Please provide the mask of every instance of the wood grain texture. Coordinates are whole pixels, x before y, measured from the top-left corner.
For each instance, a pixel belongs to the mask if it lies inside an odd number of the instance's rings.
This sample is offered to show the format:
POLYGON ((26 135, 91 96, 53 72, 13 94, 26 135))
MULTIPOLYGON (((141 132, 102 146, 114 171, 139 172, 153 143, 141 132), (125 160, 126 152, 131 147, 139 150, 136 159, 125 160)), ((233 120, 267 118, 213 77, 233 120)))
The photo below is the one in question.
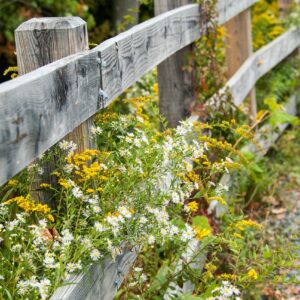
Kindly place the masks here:
MULTIPOLYGON (((251 12, 250 7, 236 16, 229 21, 225 24, 226 38, 225 37, 226 53, 227 75, 228 78, 231 78, 246 60, 246 59, 252 55, 253 51, 252 45, 251 16, 251 12)), ((252 89, 249 95, 250 98, 249 109, 251 116, 255 118, 257 112, 256 95, 255 91, 256 90, 252 89)))
MULTIPOLYGON (((40 155, 77 127, 114 100, 125 88, 129 86, 168 57, 200 37, 201 32, 199 24, 200 18, 199 8, 197 4, 191 4, 165 13, 138 25, 120 35, 105 42, 92 50, 79 53, 57 61, 30 73, 0 85, 0 186, 40 155), (132 49, 130 53, 125 53, 128 49, 132 49)), ((228 1, 228 8, 225 0, 221 0, 220 5, 220 24, 257 1, 246 0, 241 6, 237 0, 228 1)), ((20 27, 20 49, 22 42, 22 27, 20 27)), ((45 24, 51 29, 51 18, 45 24)), ((28 26, 38 26, 29 22, 28 26)), ((45 58, 44 63, 51 62, 45 58)), ((76 27, 78 24, 70 24, 76 27)), ((86 35, 82 33, 82 38, 86 35)))
MULTIPOLYGON (((86 22, 78 17, 55 17, 51 18, 33 18, 23 23, 17 28, 15 32, 18 66, 20 74, 28 73, 43 66, 73 54, 88 50, 89 46, 86 22)), ((92 120, 88 120, 73 130, 65 139, 72 140, 78 144, 78 152, 83 150, 94 146, 89 138, 92 120)))
MULTIPOLYGON (((184 71, 184 66, 187 65, 188 57, 192 50, 192 46, 190 44, 166 59, 160 64, 157 66, 159 91, 159 108, 160 114, 164 116, 168 122, 168 126, 172 127, 176 127, 181 120, 185 119, 188 115, 188 108, 193 98, 195 89, 193 86, 192 73, 184 71)), ((187 0, 154 0, 155 8, 155 14, 157 15, 175 8, 181 6, 191 3, 193 1, 187 0)), ((175 32, 180 32, 180 19, 178 19, 171 28, 175 32)))
POLYGON ((291 0, 278 0, 278 6, 280 17, 282 18, 286 17, 286 16, 288 13, 290 9, 292 4, 293 4, 293 1, 291 0))
POLYGON ((117 257, 115 262, 110 259, 106 259, 103 264, 93 264, 88 271, 70 279, 68 285, 58 288, 49 300, 92 300, 96 299, 107 300, 112 299, 128 273, 130 268, 135 260, 140 249, 139 246, 131 249, 123 247, 123 253, 117 257))
POLYGON ((291 29, 286 32, 270 43, 256 52, 249 58, 245 62, 235 74, 227 83, 224 89, 220 91, 218 95, 213 96, 210 100, 211 105, 217 105, 219 97, 226 93, 227 89, 229 89, 233 97, 233 101, 236 105, 240 105, 254 86, 258 79, 259 79, 292 53, 296 49, 300 46, 300 29, 291 29))
POLYGON ((219 15, 218 18, 218 23, 221 25, 225 23, 243 11, 244 11, 260 0, 218 0, 216 9, 219 15))

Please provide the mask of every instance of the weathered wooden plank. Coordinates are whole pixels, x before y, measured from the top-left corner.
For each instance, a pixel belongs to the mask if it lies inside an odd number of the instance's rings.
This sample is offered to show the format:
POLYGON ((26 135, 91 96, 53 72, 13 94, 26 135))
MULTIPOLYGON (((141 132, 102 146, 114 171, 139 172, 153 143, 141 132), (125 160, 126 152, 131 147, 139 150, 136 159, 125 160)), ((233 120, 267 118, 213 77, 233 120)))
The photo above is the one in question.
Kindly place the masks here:
POLYGON ((14 175, 84 121, 88 119, 98 108, 98 97, 100 72, 97 66, 97 56, 95 52, 87 54, 76 55, 39 69, 0 86, 0 152, 1 184, 14 175))
POLYGON ((115 262, 110 259, 106 259, 103 264, 93 264, 86 273, 82 273, 69 280, 70 284, 61 287, 57 289, 50 299, 51 300, 83 300, 81 299, 90 300, 99 299, 104 300, 113 299, 113 298, 129 271, 131 266, 135 260, 139 251, 139 247, 135 247, 134 249, 129 249, 125 247, 123 249, 123 253, 117 257, 115 262))
MULTIPOLYGON (((70 132, 112 101, 127 87, 168 57, 192 42, 200 36, 199 23, 200 14, 198 4, 189 5, 167 12, 134 27, 123 34, 107 41, 90 51, 83 52, 57 61, 25 75, 0 85, 0 184, 4 183, 9 179, 70 132), (125 54, 126 49, 132 49, 132 55, 125 54), (134 68, 128 64, 132 61, 134 68)), ((222 0, 221 23, 234 13, 239 13, 244 6, 233 4, 240 2, 236 0, 231 2, 230 15, 226 9, 226 1, 222 0)), ((247 8, 256 1, 246 0, 247 8)))
POLYGON ((255 3, 259 1, 260 0, 242 0, 244 1, 238 0, 222 0, 217 2, 217 6, 216 9, 219 15, 218 18, 218 22, 220 25, 225 23, 231 19, 232 18, 236 16, 241 12, 244 11, 250 7, 255 3))
POLYGON ((220 91, 219 95, 213 96, 210 100, 212 105, 217 105, 219 97, 226 93, 227 87, 230 90, 235 104, 240 105, 254 86, 258 79, 259 79, 284 59, 289 56, 292 52, 300 46, 300 30, 295 28, 286 32, 272 42, 255 53, 249 58, 245 62, 242 66, 227 83, 224 89, 220 91))

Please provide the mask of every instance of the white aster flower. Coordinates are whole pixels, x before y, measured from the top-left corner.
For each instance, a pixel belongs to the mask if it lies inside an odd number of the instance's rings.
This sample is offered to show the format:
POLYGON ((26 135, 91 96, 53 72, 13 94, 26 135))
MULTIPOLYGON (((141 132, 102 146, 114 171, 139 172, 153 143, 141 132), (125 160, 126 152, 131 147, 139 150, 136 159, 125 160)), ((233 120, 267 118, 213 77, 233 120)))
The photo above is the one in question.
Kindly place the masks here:
POLYGON ((22 249, 22 245, 20 244, 15 244, 17 245, 13 245, 11 248, 11 251, 14 252, 18 252, 22 249))
POLYGON ((93 249, 90 254, 91 259, 94 261, 95 261, 99 260, 100 256, 101 258, 102 256, 99 250, 95 249, 93 249))
POLYGON ((8 222, 6 227, 7 229, 7 230, 11 231, 15 229, 19 224, 19 220, 16 220, 15 218, 15 220, 8 222))
POLYGON ((191 226, 187 225, 186 224, 186 228, 183 232, 181 236, 182 240, 185 242, 189 241, 193 239, 195 235, 196 234, 194 230, 191 226))
POLYGON ((147 223, 148 221, 146 217, 142 216, 140 219, 140 223, 143 224, 147 223))
POLYGON ((106 228, 99 222, 95 222, 95 225, 94 226, 97 232, 103 232, 107 230, 107 228, 106 228))
POLYGON ((123 206, 118 209, 118 210, 120 214, 126 218, 128 218, 128 219, 132 217, 132 213, 125 207, 123 206))
POLYGON ((74 240, 74 236, 72 234, 68 229, 64 229, 62 232, 62 236, 61 240, 64 246, 66 246, 70 245, 73 240, 74 240))
POLYGON ((103 129, 98 126, 94 127, 96 126, 92 126, 91 129, 91 133, 94 135, 101 134, 103 131, 103 129))
POLYGON ((153 235, 149 235, 148 238, 148 242, 151 246, 152 245, 155 243, 155 237, 153 235))
POLYGON ((53 269, 57 267, 57 264, 55 264, 55 260, 54 255, 53 253, 46 252, 45 255, 43 262, 45 267, 51 269, 53 269))
POLYGON ((95 213, 100 213, 102 211, 100 207, 98 205, 94 205, 92 208, 95 213))
POLYGON ((78 270, 81 270, 82 268, 80 260, 78 263, 68 263, 66 266, 67 271, 70 273, 72 273, 78 270))
POLYGON ((75 187, 72 189, 72 193, 75 198, 81 198, 83 197, 83 193, 80 189, 80 188, 76 186, 77 187, 75 187))
POLYGON ((179 194, 176 192, 172 192, 171 199, 172 197, 172 202, 176 204, 180 203, 180 199, 181 201, 179 194))
POLYGON ((143 270, 143 268, 137 267, 135 267, 134 270, 136 272, 142 272, 143 270))

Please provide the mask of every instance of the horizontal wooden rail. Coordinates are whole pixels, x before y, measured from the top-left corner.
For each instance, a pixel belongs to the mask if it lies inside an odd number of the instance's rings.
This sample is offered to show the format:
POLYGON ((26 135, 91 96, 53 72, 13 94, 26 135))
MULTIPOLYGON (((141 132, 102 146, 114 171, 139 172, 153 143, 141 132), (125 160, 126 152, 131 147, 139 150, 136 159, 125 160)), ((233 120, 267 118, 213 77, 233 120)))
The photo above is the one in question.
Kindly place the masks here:
MULTIPOLYGON (((200 28, 200 13, 198 4, 191 4, 165 13, 138 25, 127 31, 101 44, 92 50, 73 55, 45 66, 25 75, 0 85, 0 186, 83 122, 108 105, 127 88, 134 83, 146 73, 168 57, 200 37, 206 27, 200 28)), ((218 5, 220 25, 249 7, 258 0, 241 1, 237 0, 219 0, 218 5)), ((17 30, 23 30, 21 25, 17 30)))
POLYGON ((127 275, 132 265, 136 258, 139 251, 139 247, 135 247, 134 249, 123 248, 123 254, 118 256, 114 262, 110 259, 106 259, 103 265, 97 264, 92 265, 86 273, 81 273, 70 280, 70 284, 61 287, 57 289, 50 299, 51 300, 92 300, 96 299, 107 300, 113 299, 118 289, 127 275))
POLYGON ((233 100, 236 105, 240 105, 254 86, 259 79, 277 65, 284 59, 300 46, 300 29, 291 29, 258 51, 249 58, 242 66, 235 75, 231 78, 227 84, 232 94, 233 100))

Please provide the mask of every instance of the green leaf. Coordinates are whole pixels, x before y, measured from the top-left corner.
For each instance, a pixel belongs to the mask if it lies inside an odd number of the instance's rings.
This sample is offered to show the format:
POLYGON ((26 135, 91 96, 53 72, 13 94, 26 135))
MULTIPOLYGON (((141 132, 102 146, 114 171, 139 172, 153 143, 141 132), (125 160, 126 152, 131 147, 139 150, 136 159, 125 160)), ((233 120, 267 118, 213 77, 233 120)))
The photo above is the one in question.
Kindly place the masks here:
POLYGON ((151 285, 149 288, 149 292, 156 291, 162 288, 166 283, 168 279, 168 274, 171 273, 171 270, 168 264, 168 261, 165 261, 161 268, 160 268, 151 285))
POLYGON ((255 156, 252 152, 246 151, 242 151, 242 153, 248 161, 252 161, 255 157, 255 156))
POLYGON ((201 197, 201 192, 200 191, 196 193, 193 197, 193 199, 197 199, 201 197))
POLYGON ((281 124, 290 123, 293 125, 297 125, 299 123, 299 119, 296 117, 288 114, 288 113, 282 111, 278 111, 274 113, 273 113, 269 120, 271 125, 274 126, 281 124))
POLYGON ((282 110, 283 108, 283 106, 277 103, 276 99, 273 95, 272 97, 266 98, 264 101, 264 102, 272 112, 279 111, 277 110, 282 110))
POLYGON ((210 230, 212 229, 210 225, 207 217, 203 216, 197 216, 193 218, 192 221, 193 226, 203 229, 207 229, 210 230))
POLYGON ((272 251, 270 249, 268 245, 266 245, 264 250, 263 251, 263 258, 266 259, 270 258, 272 255, 272 251))
POLYGON ((174 219, 176 220, 172 220, 171 223, 176 226, 180 229, 184 229, 185 228, 185 224, 187 224, 181 219, 174 219))
POLYGON ((264 172, 264 171, 259 165, 255 163, 251 163, 250 165, 251 171, 257 174, 263 174, 264 172))

